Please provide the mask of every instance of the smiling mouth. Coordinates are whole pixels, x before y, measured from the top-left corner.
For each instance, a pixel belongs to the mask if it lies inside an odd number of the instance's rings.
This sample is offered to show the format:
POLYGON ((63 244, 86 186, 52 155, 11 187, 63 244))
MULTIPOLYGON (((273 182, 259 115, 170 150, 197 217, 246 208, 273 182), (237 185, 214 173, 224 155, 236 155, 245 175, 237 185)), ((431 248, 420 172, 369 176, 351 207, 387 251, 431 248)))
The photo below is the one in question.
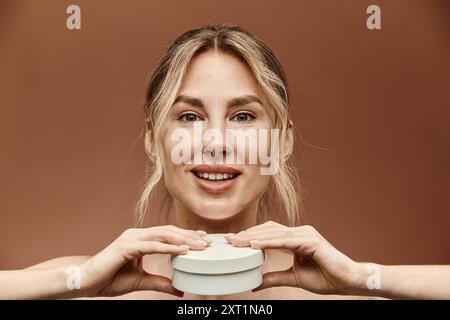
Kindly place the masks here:
POLYGON ((216 193, 223 192, 229 189, 233 186, 236 179, 241 173, 241 171, 237 169, 228 166, 216 165, 203 165, 194 167, 191 171, 195 177, 197 182, 198 186, 207 191, 212 193, 216 193))
POLYGON ((194 172, 195 175, 200 178, 203 179, 211 181, 219 181, 233 179, 236 175, 229 173, 231 174, 226 173, 222 173, 194 172))

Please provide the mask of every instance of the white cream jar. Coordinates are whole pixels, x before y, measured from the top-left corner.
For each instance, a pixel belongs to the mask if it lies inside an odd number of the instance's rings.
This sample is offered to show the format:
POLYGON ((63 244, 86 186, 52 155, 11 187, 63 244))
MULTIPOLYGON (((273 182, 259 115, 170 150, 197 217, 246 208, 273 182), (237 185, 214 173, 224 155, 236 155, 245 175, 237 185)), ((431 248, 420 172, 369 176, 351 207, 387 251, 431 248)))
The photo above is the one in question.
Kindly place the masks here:
POLYGON ((173 270, 172 281, 172 285, 179 290, 195 294, 206 295, 223 295, 239 293, 253 289, 259 286, 262 282, 262 271, 261 267, 264 261, 264 254, 262 250, 254 249, 250 247, 236 247, 226 242, 223 234, 210 234, 206 237, 213 242, 203 250, 189 250, 187 254, 174 256, 170 259, 173 270))

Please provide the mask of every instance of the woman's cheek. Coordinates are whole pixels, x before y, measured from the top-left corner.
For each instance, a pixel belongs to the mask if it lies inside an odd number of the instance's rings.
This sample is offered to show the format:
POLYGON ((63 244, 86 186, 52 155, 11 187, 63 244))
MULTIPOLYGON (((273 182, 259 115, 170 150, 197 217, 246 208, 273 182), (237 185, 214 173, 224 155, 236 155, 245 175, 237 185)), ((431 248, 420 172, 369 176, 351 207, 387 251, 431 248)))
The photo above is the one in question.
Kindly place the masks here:
POLYGON ((247 166, 246 170, 247 174, 245 185, 243 186, 246 191, 251 190, 255 193, 254 197, 257 197, 266 190, 270 181, 270 176, 261 174, 259 165, 254 165, 250 166, 247 166))

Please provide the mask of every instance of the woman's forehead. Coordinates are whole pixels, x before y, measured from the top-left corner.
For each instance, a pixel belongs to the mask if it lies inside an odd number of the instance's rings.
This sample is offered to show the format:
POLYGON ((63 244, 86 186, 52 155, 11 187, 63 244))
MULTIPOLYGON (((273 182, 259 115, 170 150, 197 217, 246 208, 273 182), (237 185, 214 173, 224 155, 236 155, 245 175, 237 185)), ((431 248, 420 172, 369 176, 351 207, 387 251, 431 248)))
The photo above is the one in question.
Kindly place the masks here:
POLYGON ((220 93, 227 93, 237 95, 251 94, 258 95, 258 84, 253 74, 247 65, 239 59, 230 54, 218 52, 210 52, 208 51, 196 56, 189 64, 182 81, 179 93, 197 96, 201 94, 208 94, 212 95, 220 93))

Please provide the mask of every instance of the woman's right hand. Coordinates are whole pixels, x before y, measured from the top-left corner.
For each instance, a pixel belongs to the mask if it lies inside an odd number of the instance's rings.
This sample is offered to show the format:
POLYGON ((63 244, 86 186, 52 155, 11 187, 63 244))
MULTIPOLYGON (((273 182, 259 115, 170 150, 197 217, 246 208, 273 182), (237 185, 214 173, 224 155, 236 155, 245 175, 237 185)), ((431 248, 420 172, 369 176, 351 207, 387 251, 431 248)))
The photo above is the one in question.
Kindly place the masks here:
POLYGON ((170 225, 140 229, 129 229, 122 233, 118 238, 102 251, 86 260, 80 267, 80 288, 83 296, 115 296, 139 290, 151 290, 163 292, 182 297, 182 292, 173 287, 170 279, 163 276, 150 274, 143 269, 142 262, 142 256, 149 254, 170 254, 175 255, 187 253, 188 249, 202 250, 210 244, 210 240, 205 238, 206 232, 183 229, 170 225))

